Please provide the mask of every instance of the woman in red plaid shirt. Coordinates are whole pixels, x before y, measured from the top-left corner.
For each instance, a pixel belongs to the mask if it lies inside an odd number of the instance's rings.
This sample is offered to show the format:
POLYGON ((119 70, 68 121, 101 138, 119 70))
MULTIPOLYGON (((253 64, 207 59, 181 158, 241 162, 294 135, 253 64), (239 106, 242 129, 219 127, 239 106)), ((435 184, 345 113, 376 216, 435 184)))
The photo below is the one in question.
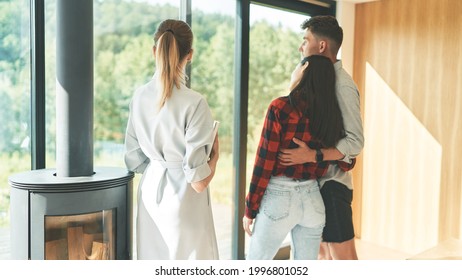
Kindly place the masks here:
POLYGON ((307 58, 308 62, 298 66, 292 75, 291 88, 293 88, 288 96, 280 97, 272 101, 268 108, 255 160, 253 173, 248 194, 246 198, 246 208, 243 223, 244 230, 251 236, 247 259, 273 259, 287 234, 291 232, 293 259, 317 259, 323 230, 325 223, 325 211, 317 179, 323 176, 327 170, 329 164, 338 164, 344 170, 352 169, 353 163, 323 161, 320 148, 334 147, 339 140, 344 137, 343 119, 335 93, 335 72, 333 64, 328 58, 318 55, 313 55, 307 58), (298 147, 292 140, 294 137, 300 139, 318 151, 317 162, 288 166, 280 164, 278 157, 278 150, 298 147))

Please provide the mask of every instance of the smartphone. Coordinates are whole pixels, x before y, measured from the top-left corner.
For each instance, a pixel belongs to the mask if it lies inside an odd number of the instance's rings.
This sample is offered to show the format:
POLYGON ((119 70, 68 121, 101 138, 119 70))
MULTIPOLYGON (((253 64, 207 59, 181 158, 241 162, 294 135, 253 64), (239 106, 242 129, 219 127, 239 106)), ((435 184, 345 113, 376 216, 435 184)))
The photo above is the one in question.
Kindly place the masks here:
POLYGON ((304 57, 301 61, 301 65, 304 65, 307 61, 308 63, 308 57, 304 57))

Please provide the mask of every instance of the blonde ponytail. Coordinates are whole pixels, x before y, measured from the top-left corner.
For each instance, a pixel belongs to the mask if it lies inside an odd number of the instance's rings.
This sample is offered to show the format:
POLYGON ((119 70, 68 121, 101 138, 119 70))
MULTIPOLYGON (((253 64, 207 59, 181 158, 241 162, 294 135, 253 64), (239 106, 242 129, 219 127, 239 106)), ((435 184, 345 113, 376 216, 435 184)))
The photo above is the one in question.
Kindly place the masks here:
POLYGON ((173 91, 173 87, 180 88, 181 84, 185 82, 185 75, 182 62, 191 50, 192 44, 192 32, 189 26, 185 22, 177 20, 166 20, 160 24, 155 36, 156 50, 156 58, 157 83, 160 94, 159 103, 159 109, 163 107, 168 99, 171 97, 173 91))

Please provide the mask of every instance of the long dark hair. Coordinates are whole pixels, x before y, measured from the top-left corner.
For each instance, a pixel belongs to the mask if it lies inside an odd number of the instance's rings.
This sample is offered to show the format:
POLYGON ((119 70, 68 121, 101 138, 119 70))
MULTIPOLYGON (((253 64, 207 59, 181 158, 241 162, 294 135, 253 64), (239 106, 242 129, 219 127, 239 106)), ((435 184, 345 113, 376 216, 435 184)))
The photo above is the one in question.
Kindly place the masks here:
POLYGON ((313 138, 321 143, 325 147, 335 147, 339 140, 345 136, 342 114, 338 102, 335 89, 335 70, 332 62, 326 57, 319 55, 313 55, 308 58, 309 65, 304 71, 303 76, 298 85, 293 89, 289 95, 292 105, 299 107, 297 104, 305 104, 303 112, 309 120, 309 131, 313 138))

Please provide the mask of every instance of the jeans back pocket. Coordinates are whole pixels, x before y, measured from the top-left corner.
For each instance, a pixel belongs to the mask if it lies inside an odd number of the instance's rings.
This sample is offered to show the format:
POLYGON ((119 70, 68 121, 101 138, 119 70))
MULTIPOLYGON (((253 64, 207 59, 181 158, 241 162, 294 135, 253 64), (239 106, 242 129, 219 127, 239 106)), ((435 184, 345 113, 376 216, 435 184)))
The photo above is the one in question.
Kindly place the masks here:
POLYGON ((291 201, 291 191, 283 191, 277 190, 267 189, 264 196, 262 200, 262 204, 261 206, 264 214, 269 218, 274 221, 280 220, 285 218, 289 216, 289 213, 291 201))

